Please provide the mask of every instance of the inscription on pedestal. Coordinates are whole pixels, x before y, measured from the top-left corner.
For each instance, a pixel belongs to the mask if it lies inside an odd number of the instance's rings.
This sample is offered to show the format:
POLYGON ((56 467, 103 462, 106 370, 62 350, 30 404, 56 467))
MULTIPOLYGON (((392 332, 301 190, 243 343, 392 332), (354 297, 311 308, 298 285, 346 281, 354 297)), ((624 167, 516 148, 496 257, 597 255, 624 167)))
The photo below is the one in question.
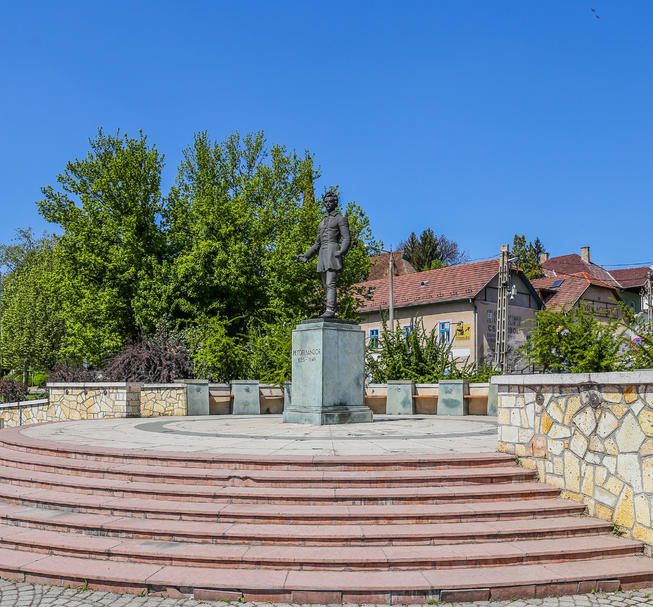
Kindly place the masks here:
POLYGON ((293 363, 316 362, 321 355, 321 349, 316 348, 307 350, 301 349, 297 349, 292 351, 293 363))

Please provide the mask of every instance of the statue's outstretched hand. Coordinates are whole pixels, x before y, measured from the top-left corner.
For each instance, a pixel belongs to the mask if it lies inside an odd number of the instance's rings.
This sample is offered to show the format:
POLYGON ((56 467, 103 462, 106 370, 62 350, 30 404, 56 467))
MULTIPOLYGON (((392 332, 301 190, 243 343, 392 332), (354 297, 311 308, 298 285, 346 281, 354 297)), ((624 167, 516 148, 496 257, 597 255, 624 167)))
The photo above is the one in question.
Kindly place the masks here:
POLYGON ((297 254, 293 257, 297 260, 303 263, 306 263, 308 260, 306 256, 302 254, 297 254))

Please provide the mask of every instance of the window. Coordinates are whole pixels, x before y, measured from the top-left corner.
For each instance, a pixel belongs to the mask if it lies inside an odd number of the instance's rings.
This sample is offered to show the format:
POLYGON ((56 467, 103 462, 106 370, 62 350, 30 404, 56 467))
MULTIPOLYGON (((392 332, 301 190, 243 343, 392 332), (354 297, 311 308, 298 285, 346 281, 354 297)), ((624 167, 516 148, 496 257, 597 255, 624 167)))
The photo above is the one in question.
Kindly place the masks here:
POLYGON ((373 328, 375 329, 370 329, 369 334, 369 347, 372 349, 378 349, 379 345, 379 329, 377 328, 373 328))
POLYGON ((444 321, 439 323, 439 330, 440 342, 446 343, 446 344, 450 343, 451 339, 451 321, 444 321))
POLYGON ((410 325, 402 325, 403 333, 404 336, 407 336, 413 332, 414 328, 412 324, 408 324, 410 325))

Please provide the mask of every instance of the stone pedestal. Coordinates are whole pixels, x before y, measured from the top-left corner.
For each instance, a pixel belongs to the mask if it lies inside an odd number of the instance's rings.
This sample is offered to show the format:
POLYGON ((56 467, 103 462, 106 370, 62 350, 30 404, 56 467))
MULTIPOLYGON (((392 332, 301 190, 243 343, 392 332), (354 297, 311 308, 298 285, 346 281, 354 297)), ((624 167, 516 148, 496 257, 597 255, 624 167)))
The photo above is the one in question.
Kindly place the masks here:
POLYGON ((413 398, 415 382, 411 380, 388 380, 387 387, 386 414, 391 415, 396 415, 400 414, 407 415, 415 414, 415 402, 413 398))
POLYGON ((232 380, 231 386, 233 397, 233 404, 232 413, 235 415, 260 415, 260 386, 258 380, 232 380))
POLYGON ((284 408, 283 421, 318 425, 369 422, 373 420, 373 413, 364 403, 364 358, 365 354, 364 333, 356 322, 332 319, 327 320, 318 319, 303 321, 292 333, 292 399, 288 406, 284 408))
POLYGON ((209 384, 208 380, 197 380, 185 379, 183 380, 175 380, 175 383, 185 384, 186 388, 187 406, 187 416, 210 415, 209 400, 209 384))
POLYGON ((441 379, 439 383, 437 409, 437 415, 441 415, 460 416, 469 414, 469 401, 463 397, 469 395, 469 384, 468 380, 461 379, 451 380, 445 380, 441 379))

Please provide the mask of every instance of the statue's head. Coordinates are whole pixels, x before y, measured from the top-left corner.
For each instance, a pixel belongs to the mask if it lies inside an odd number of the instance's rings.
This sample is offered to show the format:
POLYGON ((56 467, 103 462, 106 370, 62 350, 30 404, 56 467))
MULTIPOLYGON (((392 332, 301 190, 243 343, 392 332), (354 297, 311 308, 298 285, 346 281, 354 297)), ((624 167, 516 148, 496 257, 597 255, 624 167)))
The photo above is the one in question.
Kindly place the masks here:
POLYGON ((337 207, 339 198, 337 194, 333 190, 329 190, 329 191, 325 193, 323 200, 325 208, 326 208, 327 212, 331 212, 337 207))

